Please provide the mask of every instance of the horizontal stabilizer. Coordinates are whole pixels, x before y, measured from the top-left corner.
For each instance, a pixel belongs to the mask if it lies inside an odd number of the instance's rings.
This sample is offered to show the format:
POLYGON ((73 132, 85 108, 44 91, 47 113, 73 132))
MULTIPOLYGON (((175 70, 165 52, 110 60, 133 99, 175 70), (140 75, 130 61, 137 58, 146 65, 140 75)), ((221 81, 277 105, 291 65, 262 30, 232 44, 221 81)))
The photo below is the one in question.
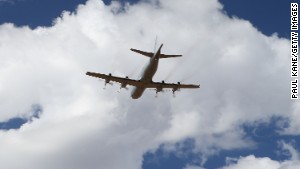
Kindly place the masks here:
POLYGON ((147 56, 151 58, 154 54, 154 53, 142 51, 135 49, 131 48, 130 50, 134 52, 138 53, 142 55, 147 56))
POLYGON ((177 57, 181 57, 183 55, 172 55, 160 54, 160 58, 164 58, 177 57))
MULTIPOLYGON (((135 49, 131 48, 130 50, 132 51, 140 54, 151 58, 152 56, 153 58, 154 53, 142 51, 135 49)), ((176 57, 180 57, 183 55, 172 55, 160 54, 159 58, 165 58, 176 57)))

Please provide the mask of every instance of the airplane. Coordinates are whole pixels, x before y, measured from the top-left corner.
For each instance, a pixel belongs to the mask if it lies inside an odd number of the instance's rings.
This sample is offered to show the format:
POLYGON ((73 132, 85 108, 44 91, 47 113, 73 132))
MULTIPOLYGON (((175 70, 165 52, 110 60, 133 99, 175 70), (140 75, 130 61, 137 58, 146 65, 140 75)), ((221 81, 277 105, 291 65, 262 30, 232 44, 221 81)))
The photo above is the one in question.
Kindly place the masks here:
POLYGON ((132 51, 148 57, 150 58, 150 62, 149 63, 144 70, 142 74, 142 76, 139 80, 129 79, 127 75, 125 78, 114 76, 110 73, 108 75, 100 73, 91 72, 87 72, 86 75, 98 78, 104 79, 105 81, 105 85, 111 81, 117 82, 121 84, 121 88, 120 89, 124 88, 128 85, 134 86, 134 89, 132 91, 131 96, 133 99, 137 99, 141 97, 146 88, 151 88, 156 89, 156 93, 164 91, 162 90, 166 88, 168 89, 172 89, 173 94, 175 97, 175 91, 179 91, 179 89, 186 88, 200 88, 200 85, 190 84, 181 84, 180 82, 174 83, 165 83, 164 81, 160 82, 153 82, 152 79, 156 72, 158 67, 159 59, 163 58, 180 57, 183 55, 170 55, 162 54, 161 51, 163 45, 162 43, 158 50, 154 53, 142 51, 135 49, 129 49, 132 51))

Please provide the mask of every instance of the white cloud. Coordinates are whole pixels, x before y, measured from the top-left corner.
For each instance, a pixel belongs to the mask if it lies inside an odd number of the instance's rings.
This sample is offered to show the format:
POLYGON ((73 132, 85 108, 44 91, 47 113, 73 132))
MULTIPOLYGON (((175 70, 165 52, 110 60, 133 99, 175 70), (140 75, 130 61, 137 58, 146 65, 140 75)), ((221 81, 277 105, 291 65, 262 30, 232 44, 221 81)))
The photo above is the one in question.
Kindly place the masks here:
POLYGON ((267 157, 261 158, 256 158, 255 156, 251 155, 246 157, 240 157, 242 158, 238 159, 237 164, 234 164, 227 167, 222 168, 225 169, 249 169, 253 168, 258 169, 277 169, 280 167, 280 163, 276 161, 274 161, 267 157))
POLYGON ((246 157, 241 157, 237 159, 227 158, 227 160, 229 164, 225 167, 221 168, 224 169, 253 169, 251 168, 260 169, 300 169, 300 162, 299 155, 297 151, 291 144, 281 141, 280 144, 282 144, 282 149, 281 154, 282 152, 283 154, 286 149, 290 154, 291 159, 283 161, 282 162, 273 160, 267 157, 255 157, 254 155, 250 155, 246 157))
POLYGON ((196 166, 189 166, 191 165, 187 166, 183 169, 204 169, 202 167, 196 166))
POLYGON ((283 135, 284 134, 299 135, 300 133, 300 103, 298 100, 292 102, 294 103, 293 105, 291 109, 293 109, 287 113, 289 113, 289 118, 290 122, 289 124, 290 126, 283 131, 283 135))
MULTIPOLYGON (((281 162, 273 160, 268 157, 256 157, 253 155, 249 155, 249 156, 231 159, 228 158, 227 160, 231 161, 230 162, 228 165, 221 168, 219 169, 254 169, 252 168, 259 169, 299 169, 300 167, 300 162, 298 161, 288 160, 281 162)), ((202 167, 196 166, 188 166, 184 169, 202 169, 202 167)))
MULTIPOLYGON (((250 155, 245 157, 234 158, 228 157, 226 159, 226 166, 221 167, 220 169, 254 169, 252 168, 259 169, 299 169, 300 167, 300 163, 299 154, 297 150, 295 149, 291 143, 287 143, 283 141, 280 141, 279 144, 281 148, 280 152, 279 150, 279 155, 288 155, 289 157, 290 158, 284 161, 279 161, 273 160, 268 157, 255 157, 254 155, 250 155)), ((202 168, 198 166, 189 165, 184 169, 202 169, 202 168)))
POLYGON ((298 151, 293 147, 292 143, 287 143, 283 141, 279 141, 281 142, 278 142, 279 146, 281 146, 282 150, 287 152, 288 153, 287 155, 292 158, 290 159, 294 161, 298 161, 300 160, 298 151))
POLYGON ((175 114, 173 118, 170 122, 172 127, 167 130, 162 134, 162 138, 170 139, 175 141, 176 142, 179 140, 183 140, 187 138, 188 137, 193 136, 193 134, 197 132, 197 127, 200 121, 199 116, 197 112, 193 112, 185 113, 187 112, 183 112, 181 113, 175 114))
MULTIPOLYGON (((11 24, 0 25, 0 121, 4 121, 12 117, 29 113, 33 104, 39 104, 44 108, 41 117, 23 126, 20 130, 0 131, 0 159, 4 161, 0 163, 0 168, 84 168, 141 168, 142 154, 162 143, 173 143, 188 137, 194 138, 197 150, 208 156, 215 153, 220 149, 230 149, 253 146, 253 142, 246 137, 239 125, 259 121, 265 121, 274 115, 292 117, 296 116, 291 105, 299 105, 289 100, 289 41, 275 36, 267 37, 260 33, 247 21, 236 18, 229 18, 221 11, 222 7, 216 0, 189 0, 184 2, 171 0, 165 0, 158 3, 141 2, 133 6, 126 5, 125 12, 115 14, 119 6, 116 1, 110 6, 105 6, 101 1, 90 0, 84 5, 80 5, 76 13, 64 12, 61 18, 55 19, 53 27, 40 27, 34 30, 27 27, 16 27, 11 24), (120 94, 113 92, 120 87, 110 87, 106 90, 102 90, 103 83, 85 75, 85 71, 94 71, 136 78, 143 65, 147 63, 146 57, 129 52, 130 47, 151 51, 156 34, 164 45, 162 53, 183 54, 182 58, 161 60, 158 72, 154 80, 176 81, 201 83, 201 90, 183 90, 174 100, 168 92, 155 99, 153 91, 148 91, 138 100, 131 100, 129 92, 124 91, 120 94)), ((291 128, 298 127, 298 123, 291 123, 291 128)))

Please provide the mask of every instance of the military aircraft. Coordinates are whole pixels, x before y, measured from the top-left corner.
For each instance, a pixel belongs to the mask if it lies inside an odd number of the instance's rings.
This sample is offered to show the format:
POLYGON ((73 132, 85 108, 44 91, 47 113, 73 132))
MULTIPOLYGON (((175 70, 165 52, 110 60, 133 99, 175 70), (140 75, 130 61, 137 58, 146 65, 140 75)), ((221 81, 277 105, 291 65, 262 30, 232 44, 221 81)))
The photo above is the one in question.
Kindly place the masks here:
POLYGON ((180 82, 174 83, 165 83, 164 81, 160 82, 153 82, 152 79, 156 72, 157 71, 159 59, 163 58, 180 57, 183 55, 170 55, 162 54, 161 51, 163 45, 162 43, 158 50, 154 53, 142 51, 135 49, 129 49, 132 51, 148 57, 150 58, 150 62, 149 63, 146 67, 143 73, 141 78, 139 80, 129 79, 127 75, 125 78, 113 76, 110 72, 108 75, 99 73, 91 72, 87 72, 86 75, 98 78, 104 79, 105 81, 105 85, 111 81, 117 82, 121 84, 121 88, 126 88, 127 84, 128 85, 134 86, 131 96, 134 99, 138 99, 142 95, 146 88, 149 88, 156 89, 156 93, 164 91, 162 90, 166 88, 168 89, 172 89, 173 94, 175 95, 175 91, 178 91, 179 89, 186 88, 200 88, 200 85, 188 84, 181 84, 180 82))

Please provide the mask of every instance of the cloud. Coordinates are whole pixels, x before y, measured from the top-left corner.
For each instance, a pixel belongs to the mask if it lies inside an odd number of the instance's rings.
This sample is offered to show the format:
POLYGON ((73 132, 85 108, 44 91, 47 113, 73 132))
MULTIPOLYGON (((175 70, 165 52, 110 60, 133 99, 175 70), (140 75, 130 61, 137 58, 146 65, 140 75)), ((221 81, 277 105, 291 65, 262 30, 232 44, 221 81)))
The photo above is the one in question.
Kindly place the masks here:
POLYGON ((202 167, 194 166, 188 166, 183 169, 204 169, 202 167))
POLYGON ((279 146, 281 146, 282 150, 287 152, 288 156, 292 158, 290 159, 293 161, 298 161, 300 160, 298 151, 295 149, 292 143, 287 143, 283 141, 279 141, 281 142, 278 142, 279 146))
POLYGON ((282 151, 287 150, 291 155, 291 159, 290 160, 282 161, 283 162, 273 160, 267 157, 255 157, 254 155, 250 155, 246 157, 241 157, 237 159, 228 158, 227 160, 229 164, 225 167, 221 168, 224 169, 251 169, 249 168, 264 169, 266 168, 271 169, 299 169, 300 167, 299 155, 297 151, 291 144, 281 141, 280 144, 282 144, 282 151))
POLYGON ((283 134, 298 135, 300 134, 300 119, 299 121, 300 116, 298 112, 300 111, 300 105, 299 101, 294 101, 294 103, 292 107, 292 111, 290 112, 289 113, 289 117, 290 121, 289 125, 290 125, 289 127, 284 129, 283 132, 283 134))
MULTIPOLYGON (((294 108, 298 106, 299 102, 292 103, 289 98, 289 40, 273 36, 269 37, 262 34, 247 21, 226 16, 222 10, 222 6, 217 0, 189 0, 184 2, 171 0, 157 1, 142 1, 132 6, 128 5, 122 7, 115 1, 109 7, 97 0, 90 0, 84 5, 80 5, 75 13, 65 12, 55 20, 52 27, 39 27, 33 30, 28 27, 17 27, 12 24, 4 24, 0 26, 0 105, 0 122, 14 117, 29 114, 32 105, 37 104, 43 106, 43 113, 40 118, 24 125, 18 130, 0 131, 0 157, 3 161, 0 168, 100 168, 141 168, 143 154, 147 151, 155 149, 162 143, 174 143, 187 138, 195 139, 196 149, 207 157, 224 149, 246 148, 255 145, 242 129, 241 124, 266 121, 273 116, 283 116, 291 119, 296 116, 294 108), (174 100, 170 93, 161 94, 158 99, 154 99, 155 92, 147 90, 140 100, 131 100, 129 92, 123 91, 119 94, 115 92, 119 87, 112 86, 103 91, 103 82, 85 75, 85 71, 93 71, 137 78, 139 72, 147 62, 147 58, 130 52, 131 47, 149 51, 153 50, 155 35, 164 45, 162 53, 183 54, 182 58, 161 60, 158 72, 154 80, 179 81, 187 83, 201 83, 201 90, 183 90, 174 100)), ((292 122, 290 128, 296 128, 300 125, 292 122)))
POLYGON ((245 169, 249 168, 264 169, 266 168, 271 169, 276 169, 280 168, 280 163, 276 161, 274 161, 267 157, 261 158, 256 158, 255 156, 251 155, 246 157, 241 157, 241 158, 237 160, 237 164, 235 164, 225 167, 222 168, 225 169, 245 169))
POLYGON ((27 114, 24 116, 20 117, 16 117, 12 118, 7 121, 3 122, 0 122, 0 130, 6 130, 15 129, 19 129, 23 124, 31 122, 34 118, 39 118, 39 117, 42 112, 42 107, 41 109, 40 105, 32 105, 31 112, 27 114))
POLYGON ((0 6, 2 2, 3 3, 7 3, 12 5, 16 3, 14 2, 18 0, 0 0, 0 6))
MULTIPOLYGON (((249 156, 235 158, 229 157, 226 158, 226 165, 222 167, 219 168, 222 169, 249 169, 253 168, 258 169, 298 169, 300 168, 299 153, 294 147, 292 143, 287 143, 282 140, 278 142, 279 147, 280 145, 280 149, 279 151, 280 155, 288 154, 289 157, 290 158, 284 161, 280 161, 274 160, 268 157, 257 157, 253 155, 247 155, 249 156)), ((202 169, 202 168, 198 166, 189 165, 184 169, 202 169)))

